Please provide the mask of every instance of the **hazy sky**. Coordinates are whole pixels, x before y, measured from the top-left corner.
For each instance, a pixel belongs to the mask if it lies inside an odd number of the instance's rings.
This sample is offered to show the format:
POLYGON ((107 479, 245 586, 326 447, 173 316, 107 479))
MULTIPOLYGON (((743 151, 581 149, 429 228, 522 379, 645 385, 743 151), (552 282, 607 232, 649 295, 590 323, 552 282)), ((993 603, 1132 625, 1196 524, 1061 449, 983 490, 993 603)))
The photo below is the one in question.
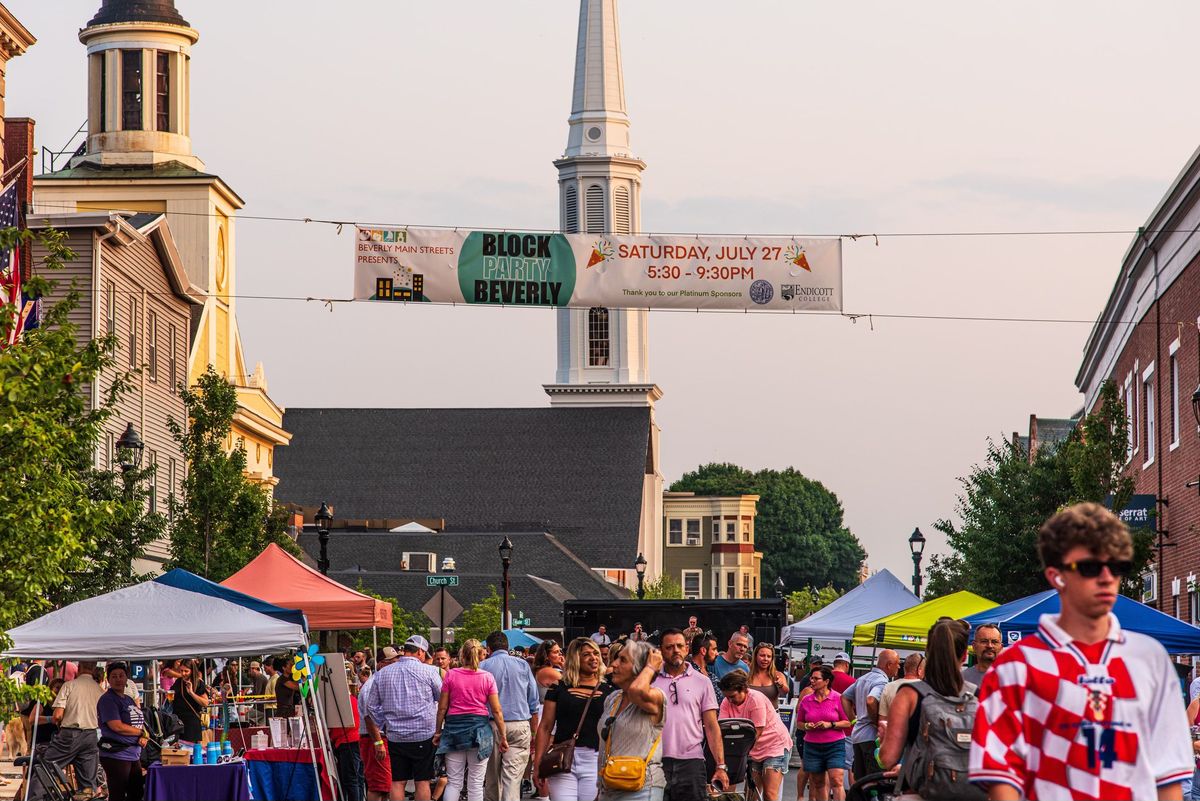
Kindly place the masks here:
MULTIPOLYGON (((1113 2, 922 3, 626 0, 621 7, 623 57, 634 152, 644 159, 643 227, 650 231, 838 234, 843 233, 1137 229, 1198 145, 1199 111, 1190 82, 1200 6, 1182 0, 1137 6, 1113 2)), ((246 213, 418 224, 546 228, 558 225, 555 159, 565 148, 578 10, 577 0, 273 2, 176 0, 202 38, 193 52, 193 141, 196 152, 247 200, 246 213)), ((983 456, 986 438, 1027 430, 1029 413, 1065 417, 1082 404, 1073 382, 1090 325, 783 316, 652 313, 651 374, 666 393, 657 410, 667 482, 705 461, 732 461, 752 468, 794 466, 841 497, 847 523, 868 549, 870 566, 911 574, 906 538, 916 525, 940 545, 931 523, 953 512, 959 477, 983 456)), ((548 403, 540 385, 555 378, 552 310, 336 305, 242 299, 238 316, 248 361, 264 361, 272 396, 285 406, 540 406, 548 403)), ((1093 319, 1101 312, 1130 236, 1077 236, 864 238, 844 245, 845 308, 853 313, 1093 319)), ((101 0, 4 0, 41 41, 8 67, 7 114, 36 117, 39 143, 60 148, 86 118, 85 54, 76 37, 101 0)), ((349 297, 352 291, 352 236, 325 226, 243 220, 237 225, 239 294, 349 297)))

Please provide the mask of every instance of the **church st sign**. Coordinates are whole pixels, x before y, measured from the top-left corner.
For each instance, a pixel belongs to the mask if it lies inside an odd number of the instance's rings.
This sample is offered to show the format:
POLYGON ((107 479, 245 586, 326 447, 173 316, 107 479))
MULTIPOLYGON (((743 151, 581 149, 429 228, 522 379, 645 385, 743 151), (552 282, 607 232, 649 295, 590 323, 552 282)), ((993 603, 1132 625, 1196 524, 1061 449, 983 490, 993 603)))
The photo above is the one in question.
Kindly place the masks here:
POLYGON ((761 310, 784 311, 840 311, 842 307, 841 243, 839 239, 596 234, 357 227, 355 241, 355 298, 359 300, 526 306, 761 310))

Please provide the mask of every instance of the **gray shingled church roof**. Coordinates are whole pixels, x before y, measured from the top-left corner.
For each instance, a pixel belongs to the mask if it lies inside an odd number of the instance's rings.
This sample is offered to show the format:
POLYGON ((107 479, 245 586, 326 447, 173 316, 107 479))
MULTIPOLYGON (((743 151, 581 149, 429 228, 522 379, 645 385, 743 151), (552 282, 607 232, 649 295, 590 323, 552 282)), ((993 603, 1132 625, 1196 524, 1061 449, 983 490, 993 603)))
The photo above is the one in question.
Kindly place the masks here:
MULTIPOLYGON (((493 532, 449 533, 395 533, 384 531, 346 531, 335 529, 329 539, 330 576, 352 588, 361 582, 364 587, 386 597, 394 597, 403 609, 418 610, 438 591, 425 585, 426 572, 401 569, 404 552, 434 553, 438 564, 447 556, 455 558, 460 585, 449 592, 465 607, 487 596, 489 585, 502 592, 502 573, 498 550, 502 535, 493 532)), ((562 601, 572 599, 629 598, 628 592, 602 579, 552 535, 542 532, 508 532, 514 548, 510 570, 513 615, 523 610, 536 628, 560 628, 562 601)), ((317 535, 310 530, 300 534, 299 545, 315 560, 320 550, 317 535)))
POLYGON ((444 518, 447 531, 538 530, 551 532, 590 567, 626 567, 635 561, 650 431, 650 416, 647 408, 509 409, 290 409, 284 415, 283 427, 294 435, 290 445, 275 452, 274 471, 280 482, 275 493, 278 500, 309 506, 329 502, 339 520, 391 518, 444 518))

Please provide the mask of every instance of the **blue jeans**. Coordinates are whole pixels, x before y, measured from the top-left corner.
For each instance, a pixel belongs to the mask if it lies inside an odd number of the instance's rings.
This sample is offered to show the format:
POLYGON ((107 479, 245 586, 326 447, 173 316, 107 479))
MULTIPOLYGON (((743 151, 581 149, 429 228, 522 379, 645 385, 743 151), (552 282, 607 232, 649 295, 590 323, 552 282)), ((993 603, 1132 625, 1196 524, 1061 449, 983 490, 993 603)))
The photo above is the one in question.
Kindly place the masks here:
POLYGON ((1181 783, 1183 787, 1183 798, 1187 801, 1200 801, 1200 766, 1195 769, 1191 779, 1185 780, 1181 783))

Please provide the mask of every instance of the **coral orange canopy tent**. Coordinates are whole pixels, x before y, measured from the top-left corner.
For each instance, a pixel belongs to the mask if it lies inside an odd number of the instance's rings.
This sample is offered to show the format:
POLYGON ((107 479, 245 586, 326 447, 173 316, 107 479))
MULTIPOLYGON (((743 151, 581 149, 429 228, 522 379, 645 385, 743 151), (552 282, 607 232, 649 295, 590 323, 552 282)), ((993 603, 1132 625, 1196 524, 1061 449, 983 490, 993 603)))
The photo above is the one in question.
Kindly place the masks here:
POLYGON ((351 589, 323 575, 304 564, 273 542, 258 556, 242 569, 224 581, 222 585, 279 606, 302 610, 307 618, 310 630, 393 628, 393 605, 351 589))

